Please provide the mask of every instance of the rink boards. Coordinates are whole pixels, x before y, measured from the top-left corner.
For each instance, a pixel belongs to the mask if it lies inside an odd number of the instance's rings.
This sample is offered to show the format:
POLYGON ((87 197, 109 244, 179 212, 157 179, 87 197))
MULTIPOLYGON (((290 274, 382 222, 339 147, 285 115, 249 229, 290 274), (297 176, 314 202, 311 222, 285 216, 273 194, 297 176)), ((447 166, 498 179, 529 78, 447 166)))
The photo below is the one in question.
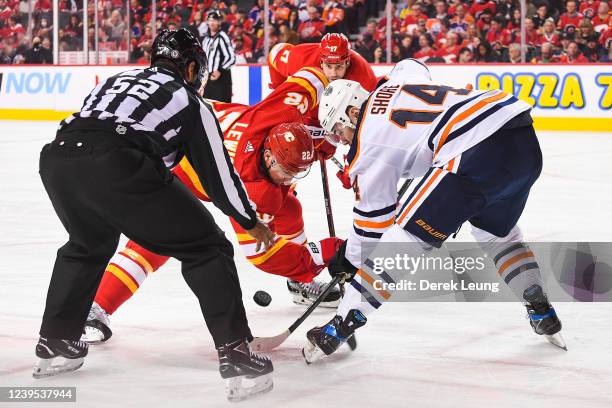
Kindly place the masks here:
MULTIPOLYGON (((557 65, 505 64, 467 65, 430 65, 433 79, 459 88, 471 83, 477 89, 499 89, 510 92, 534 106, 533 114, 538 130, 557 130, 610 131, 612 127, 612 72, 611 65, 557 65)), ((136 66, 0 66, 0 119, 19 120, 60 120, 80 108, 83 100, 96 83, 112 75, 136 66)), ((234 102, 249 104, 257 103, 270 92, 268 67, 257 65, 240 65, 232 68, 234 102)), ((393 65, 377 65, 372 67, 378 76, 385 75, 393 65)))

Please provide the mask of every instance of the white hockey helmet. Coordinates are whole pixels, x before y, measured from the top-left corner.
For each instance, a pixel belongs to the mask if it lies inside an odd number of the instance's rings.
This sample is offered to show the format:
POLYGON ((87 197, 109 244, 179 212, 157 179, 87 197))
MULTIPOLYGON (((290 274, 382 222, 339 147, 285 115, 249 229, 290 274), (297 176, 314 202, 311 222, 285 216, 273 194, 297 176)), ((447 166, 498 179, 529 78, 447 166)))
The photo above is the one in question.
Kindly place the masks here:
POLYGON ((320 101, 318 115, 321 125, 328 133, 333 133, 334 126, 338 123, 348 127, 354 128, 347 114, 347 110, 349 106, 360 108, 364 101, 368 98, 369 94, 358 82, 349 80, 339 79, 330 83, 325 89, 320 101))

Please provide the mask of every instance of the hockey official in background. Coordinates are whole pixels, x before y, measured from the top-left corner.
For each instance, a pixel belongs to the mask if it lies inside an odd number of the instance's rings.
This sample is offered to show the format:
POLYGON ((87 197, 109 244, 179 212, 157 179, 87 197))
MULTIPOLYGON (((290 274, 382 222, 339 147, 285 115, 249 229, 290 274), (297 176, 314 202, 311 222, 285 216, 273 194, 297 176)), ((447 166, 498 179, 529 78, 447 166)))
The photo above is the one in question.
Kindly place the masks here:
POLYGON ((209 79, 204 90, 204 97, 222 102, 231 102, 232 94, 232 86, 231 67, 236 61, 234 48, 228 35, 221 30, 221 23, 222 17, 218 11, 213 11, 208 14, 207 21, 209 30, 203 39, 203 47, 206 53, 208 60, 209 79))
POLYGON ((231 244, 216 224, 212 216, 194 195, 167 170, 187 156, 213 203, 242 226, 261 245, 268 247, 273 243, 273 233, 260 222, 224 147, 220 128, 211 108, 196 94, 207 74, 205 54, 198 39, 185 29, 176 31, 162 30, 153 43, 151 68, 123 72, 97 85, 85 100, 81 111, 63 121, 54 141, 43 148, 40 159, 41 178, 58 216, 69 234, 69 240, 58 252, 49 288, 36 354, 40 359, 33 374, 36 379, 79 369, 88 351, 87 345, 79 340, 95 294, 107 263, 115 252, 121 232, 148 249, 181 260, 183 278, 197 297, 219 355, 221 376, 228 381, 228 399, 237 400, 272 389, 272 364, 270 360, 250 352, 247 341, 252 339, 245 312, 231 244), (241 384, 244 375, 255 380, 252 388, 243 388, 241 384), (55 357, 65 357, 63 364, 54 364, 55 357))

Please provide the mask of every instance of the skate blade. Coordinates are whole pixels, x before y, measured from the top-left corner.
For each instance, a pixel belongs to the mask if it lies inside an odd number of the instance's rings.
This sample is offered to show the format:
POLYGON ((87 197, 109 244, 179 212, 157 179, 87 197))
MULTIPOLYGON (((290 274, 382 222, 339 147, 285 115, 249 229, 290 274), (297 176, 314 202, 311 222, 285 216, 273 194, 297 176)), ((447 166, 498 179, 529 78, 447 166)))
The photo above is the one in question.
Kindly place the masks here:
POLYGON ((567 351, 567 347, 565 342, 560 332, 552 335, 544 335, 547 341, 553 345, 566 351, 567 351))
POLYGON ((61 358, 64 360, 63 364, 53 365, 54 360, 62 357, 55 357, 57 358, 44 359, 40 359, 38 363, 34 366, 33 378, 38 379, 55 376, 61 374, 74 371, 81 367, 84 362, 84 358, 71 359, 67 359, 61 358))
POLYGON ((319 360, 326 354, 319 348, 308 339, 302 351, 302 354, 307 364, 310 364, 319 360))
POLYGON ((249 378, 245 376, 234 377, 226 380, 226 393, 227 399, 231 402, 238 402, 243 400, 252 398, 252 397, 266 393, 273 389, 273 382, 271 373, 253 378, 249 378))

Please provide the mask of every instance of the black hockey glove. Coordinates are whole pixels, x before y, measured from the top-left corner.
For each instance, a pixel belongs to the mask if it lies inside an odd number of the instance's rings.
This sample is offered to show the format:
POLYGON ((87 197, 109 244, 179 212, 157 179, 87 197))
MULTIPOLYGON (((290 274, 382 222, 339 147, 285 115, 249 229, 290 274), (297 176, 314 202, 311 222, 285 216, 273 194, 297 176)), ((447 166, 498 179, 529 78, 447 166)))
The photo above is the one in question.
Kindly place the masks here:
POLYGON ((328 270, 333 279, 335 277, 338 275, 344 275, 343 282, 348 282, 352 280, 358 269, 349 262, 346 258, 345 253, 348 240, 345 240, 331 259, 328 266, 328 270))

